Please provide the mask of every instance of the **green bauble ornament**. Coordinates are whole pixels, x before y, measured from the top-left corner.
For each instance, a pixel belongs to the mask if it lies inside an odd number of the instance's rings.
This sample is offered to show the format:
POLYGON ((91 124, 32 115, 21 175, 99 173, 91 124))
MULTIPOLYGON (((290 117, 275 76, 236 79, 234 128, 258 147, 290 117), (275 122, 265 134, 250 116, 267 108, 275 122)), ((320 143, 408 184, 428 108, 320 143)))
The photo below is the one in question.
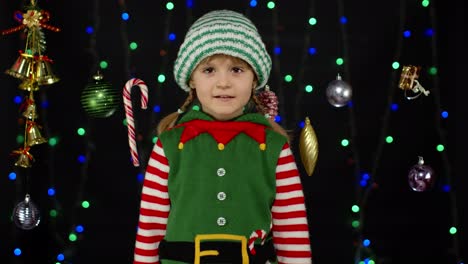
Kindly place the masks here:
POLYGON ((98 73, 93 76, 93 82, 87 85, 82 92, 81 97, 81 103, 83 108, 90 117, 99 118, 106 118, 111 116, 115 112, 119 105, 120 101, 120 94, 118 90, 114 89, 110 83, 103 81, 103 74, 98 73))

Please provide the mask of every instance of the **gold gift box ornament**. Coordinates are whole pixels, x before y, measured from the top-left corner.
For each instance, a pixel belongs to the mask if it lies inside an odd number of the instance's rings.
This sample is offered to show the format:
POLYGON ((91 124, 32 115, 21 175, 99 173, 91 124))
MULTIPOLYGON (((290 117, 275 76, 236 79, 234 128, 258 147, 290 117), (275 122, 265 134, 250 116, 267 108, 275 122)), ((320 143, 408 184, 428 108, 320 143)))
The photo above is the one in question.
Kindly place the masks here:
POLYGON ((411 100, 416 98, 423 94, 427 97, 429 95, 430 91, 426 90, 419 82, 418 80, 421 67, 419 66, 408 65, 403 67, 401 73, 400 79, 399 81, 399 85, 398 85, 400 89, 404 90, 405 96, 408 100, 411 100), (411 96, 407 96, 407 91, 412 91, 415 95, 411 96))

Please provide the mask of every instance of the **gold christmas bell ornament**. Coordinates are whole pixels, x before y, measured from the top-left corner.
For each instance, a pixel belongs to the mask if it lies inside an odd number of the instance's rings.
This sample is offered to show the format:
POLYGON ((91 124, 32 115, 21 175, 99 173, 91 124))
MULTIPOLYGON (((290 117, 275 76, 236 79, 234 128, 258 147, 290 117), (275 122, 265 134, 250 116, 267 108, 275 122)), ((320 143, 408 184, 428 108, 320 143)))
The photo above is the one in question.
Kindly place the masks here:
POLYGON ((36 105, 33 99, 32 98, 28 98, 25 102, 26 106, 26 108, 22 115, 27 118, 31 120, 37 119, 38 117, 36 105))
POLYGON ((51 67, 52 60, 47 57, 48 56, 40 55, 42 56, 37 56, 37 60, 36 60, 34 69, 35 69, 34 76, 35 82, 36 80, 39 85, 49 85, 58 82, 60 79, 53 74, 52 65, 51 67))
POLYGON ((26 168, 30 168, 32 166, 31 163, 34 159, 32 155, 27 151, 29 151, 29 147, 24 148, 26 149, 19 148, 21 149, 13 151, 12 155, 18 155, 18 158, 14 165, 20 167, 26 168))
POLYGON ((33 71, 34 65, 34 59, 33 55, 27 54, 20 51, 20 55, 11 68, 5 71, 5 73, 19 79, 27 79, 31 77, 33 71))
POLYGON ((15 161, 15 166, 26 168, 30 168, 32 165, 31 166, 31 161, 27 154, 20 154, 16 162, 15 161))
POLYGON ((27 131, 27 144, 28 146, 32 146, 40 144, 45 143, 48 141, 44 137, 43 138, 38 127, 35 123, 35 122, 30 121, 28 122, 27 131))
POLYGON ((318 143, 316 135, 308 117, 306 117, 304 126, 300 134, 299 148, 300 152, 301 159, 305 169, 308 175, 311 176, 315 168, 318 156, 318 143))

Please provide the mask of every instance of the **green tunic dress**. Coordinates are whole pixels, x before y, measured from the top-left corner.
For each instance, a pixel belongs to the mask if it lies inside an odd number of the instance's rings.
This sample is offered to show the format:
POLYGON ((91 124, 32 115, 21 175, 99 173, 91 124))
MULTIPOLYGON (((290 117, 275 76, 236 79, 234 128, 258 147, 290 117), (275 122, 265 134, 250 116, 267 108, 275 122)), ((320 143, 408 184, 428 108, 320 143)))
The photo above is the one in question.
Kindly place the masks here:
MULTIPOLYGON (((271 209, 276 193, 276 167, 282 147, 287 141, 285 137, 272 130, 267 119, 259 114, 245 114, 233 120, 227 121, 215 121, 209 116, 200 111, 191 110, 183 116, 176 127, 161 134, 160 139, 169 164, 168 189, 171 209, 169 213, 165 241, 185 241, 194 242, 196 235, 217 234, 226 234, 242 236, 248 240, 253 231, 258 230, 270 231, 272 219, 271 209)), ((179 262, 161 259, 163 264, 174 264, 179 262)))

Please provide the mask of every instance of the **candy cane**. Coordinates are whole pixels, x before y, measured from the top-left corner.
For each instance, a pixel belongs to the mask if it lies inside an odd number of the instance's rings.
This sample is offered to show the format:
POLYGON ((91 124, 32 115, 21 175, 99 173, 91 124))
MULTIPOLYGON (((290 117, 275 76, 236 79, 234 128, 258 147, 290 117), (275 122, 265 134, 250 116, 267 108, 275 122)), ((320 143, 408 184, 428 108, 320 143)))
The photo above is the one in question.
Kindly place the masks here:
POLYGON ((132 160, 135 167, 139 167, 139 161, 135 137, 135 125, 133 115, 132 105, 131 98, 131 89, 135 86, 139 86, 141 93, 141 109, 146 109, 148 100, 148 90, 147 86, 144 81, 137 78, 132 78, 126 82, 123 91, 123 100, 125 109, 128 131, 128 138, 132 160))
POLYGON ((254 246, 254 242, 259 238, 261 239, 261 243, 263 246, 267 233, 263 230, 257 230, 253 231, 248 241, 248 246, 250 251, 252 255, 255 255, 256 253, 254 246))

